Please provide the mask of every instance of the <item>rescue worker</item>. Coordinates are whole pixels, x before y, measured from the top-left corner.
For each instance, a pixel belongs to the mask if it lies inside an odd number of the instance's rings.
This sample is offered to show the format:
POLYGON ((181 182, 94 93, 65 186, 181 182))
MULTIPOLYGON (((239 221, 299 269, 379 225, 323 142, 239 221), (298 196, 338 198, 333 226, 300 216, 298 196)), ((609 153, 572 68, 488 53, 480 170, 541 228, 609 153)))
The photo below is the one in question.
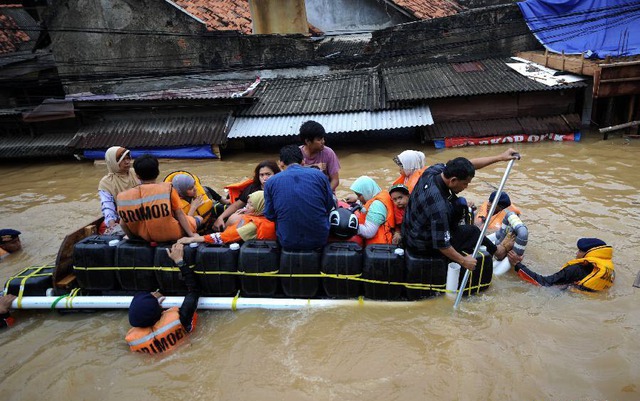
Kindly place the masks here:
POLYGON ((576 258, 566 263, 557 273, 547 276, 543 276, 534 272, 521 263, 522 258, 517 255, 514 251, 510 251, 508 255, 510 263, 515 264, 515 270, 522 279, 533 284, 540 286, 571 285, 586 291, 598 291, 606 289, 612 286, 615 278, 614 266, 612 260, 613 249, 602 240, 595 238, 582 238, 577 241, 577 249, 576 258))
POLYGON ((119 193, 117 197, 117 207, 122 229, 130 238, 139 237, 150 242, 168 242, 175 241, 184 236, 193 236, 198 224, 196 218, 192 216, 186 216, 183 210, 180 198, 177 192, 169 182, 155 183, 159 173, 159 162, 153 155, 146 154, 134 160, 134 168, 137 176, 141 181, 140 185, 119 193))
POLYGON ((22 249, 21 242, 19 236, 22 233, 13 229, 0 229, 0 260, 12 253, 16 252, 22 249))
POLYGON ((167 249, 168 254, 180 271, 185 281, 188 291, 180 308, 175 307, 162 311, 161 304, 164 298, 159 292, 147 293, 139 293, 134 296, 129 308, 129 321, 132 327, 128 332, 125 338, 131 351, 149 353, 163 353, 171 350, 183 342, 188 333, 192 332, 196 325, 197 317, 196 309, 198 304, 200 293, 194 272, 183 261, 184 249, 182 244, 174 244, 171 249, 167 249))

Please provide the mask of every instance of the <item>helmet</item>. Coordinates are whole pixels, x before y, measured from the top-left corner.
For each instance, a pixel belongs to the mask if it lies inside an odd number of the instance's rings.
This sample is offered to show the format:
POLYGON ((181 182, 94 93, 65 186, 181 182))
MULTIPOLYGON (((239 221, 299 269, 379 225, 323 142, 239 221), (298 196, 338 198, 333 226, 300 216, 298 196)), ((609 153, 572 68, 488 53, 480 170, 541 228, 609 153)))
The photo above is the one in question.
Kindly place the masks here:
POLYGON ((331 212, 329 216, 330 224, 330 232, 335 236, 344 239, 348 239, 357 234, 359 223, 356 215, 351 210, 341 207, 331 212))

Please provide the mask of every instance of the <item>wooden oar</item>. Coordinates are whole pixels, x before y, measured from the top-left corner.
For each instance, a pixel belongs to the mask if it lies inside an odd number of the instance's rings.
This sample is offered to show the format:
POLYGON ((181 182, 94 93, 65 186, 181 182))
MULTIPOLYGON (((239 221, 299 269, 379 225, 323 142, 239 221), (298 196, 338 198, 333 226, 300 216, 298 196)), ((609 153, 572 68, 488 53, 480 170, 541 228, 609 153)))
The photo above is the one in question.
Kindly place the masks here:
MULTIPOLYGON (((516 160, 520 158, 519 154, 515 154, 516 158, 510 160, 495 195, 494 202, 492 202, 490 209, 487 213, 487 222, 493 214, 498 203, 498 199, 499 199, 512 167, 516 160)), ((454 309, 457 309, 461 300, 464 289, 469 279, 470 271, 467 268, 459 289, 454 305, 454 309)), ((474 249, 472 256, 476 257, 485 235, 487 229, 489 225, 485 223, 482 228, 481 232, 474 249)))

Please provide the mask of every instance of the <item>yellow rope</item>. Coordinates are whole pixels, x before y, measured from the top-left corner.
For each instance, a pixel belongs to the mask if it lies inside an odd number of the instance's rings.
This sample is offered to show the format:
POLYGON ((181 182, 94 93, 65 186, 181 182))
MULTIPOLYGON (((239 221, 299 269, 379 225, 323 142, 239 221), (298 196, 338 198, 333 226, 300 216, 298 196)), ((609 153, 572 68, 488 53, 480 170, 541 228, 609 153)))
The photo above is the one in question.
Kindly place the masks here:
POLYGON ((29 267, 20 272, 19 274, 9 279, 6 284, 4 292, 8 294, 8 290, 10 283, 13 279, 17 279, 21 278, 17 300, 17 307, 20 308, 22 307, 22 301, 25 289, 25 285, 27 280, 32 277, 50 276, 52 273, 39 274, 42 269, 51 267, 47 265, 36 267, 29 267), (24 274, 30 270, 33 270, 24 276, 22 275, 24 274))
POLYGON ((236 311, 237 302, 240 296, 240 291, 238 291, 236 295, 234 297, 232 301, 231 307, 232 311, 236 311))
MULTIPOLYGON (((346 280, 371 284, 402 286, 408 289, 415 290, 442 292, 447 292, 446 288, 446 284, 436 284, 414 283, 370 279, 362 277, 362 273, 349 275, 341 274, 332 274, 323 272, 302 274, 303 273, 294 273, 284 274, 277 270, 262 272, 230 271, 200 271, 194 270, 194 273, 201 275, 228 275, 252 277, 285 278, 312 278, 346 280)), ((160 267, 156 266, 138 267, 73 267, 77 270, 122 270, 126 271, 131 270, 159 271, 168 272, 179 272, 179 268, 175 267, 160 267)), ((478 293, 481 289, 490 285, 480 283, 479 285, 471 286, 465 289, 470 295, 474 289, 478 293)), ((482 253, 481 268, 479 272, 481 276, 484 271, 485 255, 482 253)), ((470 282, 471 282, 476 272, 472 271, 470 282)))

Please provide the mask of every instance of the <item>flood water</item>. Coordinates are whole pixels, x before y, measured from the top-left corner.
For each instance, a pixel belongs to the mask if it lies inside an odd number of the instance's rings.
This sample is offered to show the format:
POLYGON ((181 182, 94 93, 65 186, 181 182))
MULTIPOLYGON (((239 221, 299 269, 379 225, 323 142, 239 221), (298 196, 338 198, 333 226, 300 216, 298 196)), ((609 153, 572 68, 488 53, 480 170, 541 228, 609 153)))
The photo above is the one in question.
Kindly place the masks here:
MULTIPOLYGON (((640 208, 640 141, 614 135, 607 142, 594 135, 577 143, 547 143, 517 145, 524 159, 516 163, 506 186, 513 202, 521 208, 530 233, 525 262, 533 269, 550 275, 574 255, 578 237, 600 237, 615 248, 616 284, 606 293, 590 295, 533 286, 520 280, 513 272, 494 278, 491 288, 479 296, 464 298, 458 310, 452 310, 453 299, 441 297, 401 307, 365 306, 336 309, 289 311, 200 311, 199 326, 184 346, 169 355, 158 357, 130 353, 123 339, 129 327, 126 310, 62 315, 52 311, 16 311, 17 325, 0 333, 0 400, 120 400, 124 399, 291 400, 640 400, 640 289, 631 286, 640 268, 634 260, 639 246, 640 208)), ((23 251, 0 261, 1 283, 25 267, 53 262, 62 238, 100 213, 96 184, 106 171, 106 165, 72 161, 0 166, 0 226, 22 230, 23 251)), ((437 151, 431 146, 405 141, 401 143, 378 142, 366 145, 333 146, 342 164, 339 196, 347 195, 349 183, 366 173, 386 187, 398 176, 392 157, 405 149, 422 149, 431 164, 460 156, 471 158, 503 152, 505 145, 437 151)), ((260 160, 277 157, 276 153, 233 153, 221 161, 161 161, 161 176, 177 169, 188 169, 217 191, 249 174, 260 160)), ((500 163, 479 171, 464 196, 480 203, 499 183, 507 163, 500 163)))

